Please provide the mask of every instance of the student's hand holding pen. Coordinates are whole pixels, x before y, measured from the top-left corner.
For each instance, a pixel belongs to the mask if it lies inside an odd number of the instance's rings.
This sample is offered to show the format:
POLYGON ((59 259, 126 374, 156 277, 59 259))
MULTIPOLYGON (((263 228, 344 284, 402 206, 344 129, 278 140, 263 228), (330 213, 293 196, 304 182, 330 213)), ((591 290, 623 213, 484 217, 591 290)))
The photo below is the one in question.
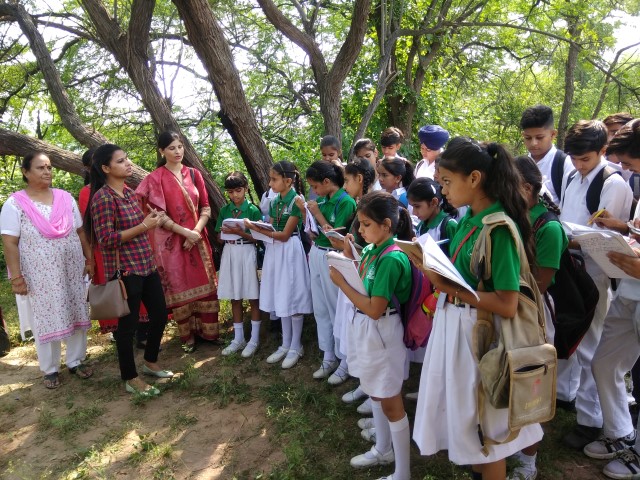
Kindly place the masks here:
POLYGON ((616 231, 623 234, 627 234, 629 230, 627 224, 619 219, 613 216, 606 209, 602 209, 595 213, 594 213, 587 223, 589 225, 594 224, 599 227, 602 228, 616 231))

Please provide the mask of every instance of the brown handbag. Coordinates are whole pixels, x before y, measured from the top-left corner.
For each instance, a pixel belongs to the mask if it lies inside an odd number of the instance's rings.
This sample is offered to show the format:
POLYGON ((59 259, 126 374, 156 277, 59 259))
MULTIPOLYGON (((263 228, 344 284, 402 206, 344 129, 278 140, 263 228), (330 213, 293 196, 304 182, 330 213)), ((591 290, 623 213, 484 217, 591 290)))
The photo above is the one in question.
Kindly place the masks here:
POLYGON ((95 320, 102 320, 122 317, 128 315, 130 311, 127 299, 128 298, 125 286, 121 278, 119 256, 119 248, 116 251, 116 278, 103 284, 95 284, 91 283, 88 290, 87 299, 90 305, 90 319, 95 320))

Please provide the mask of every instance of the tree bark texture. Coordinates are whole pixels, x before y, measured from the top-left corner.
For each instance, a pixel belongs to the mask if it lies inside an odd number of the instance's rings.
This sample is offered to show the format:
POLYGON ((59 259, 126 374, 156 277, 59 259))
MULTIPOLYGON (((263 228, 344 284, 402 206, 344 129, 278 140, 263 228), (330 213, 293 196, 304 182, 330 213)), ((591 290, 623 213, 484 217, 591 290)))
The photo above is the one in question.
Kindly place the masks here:
POLYGON ((207 0, 172 0, 175 5, 184 24, 193 47, 206 69, 211 83, 220 105, 220 119, 235 143, 243 159, 258 194, 262 195, 268 184, 269 174, 273 160, 262 137, 253 111, 246 98, 239 74, 234 64, 234 60, 223 32, 207 0))
POLYGON ((569 45, 567 60, 565 64, 565 74, 564 97, 560 116, 558 122, 558 126, 557 145, 559 149, 563 149, 566 136, 566 132, 568 125, 568 119, 573 100, 575 89, 574 81, 575 77, 575 70, 579 53, 581 48, 577 42, 580 35, 578 24, 579 19, 575 17, 567 18, 569 38, 573 41, 569 45))
MULTIPOLYGON (((181 129, 173 115, 170 107, 161 94, 149 65, 149 60, 147 50, 149 46, 149 35, 155 0, 133 0, 128 31, 123 31, 117 21, 111 17, 101 0, 82 0, 82 4, 91 19, 99 40, 111 53, 119 64, 124 68, 140 95, 145 108, 149 113, 156 128, 160 131, 170 130, 182 133, 181 129)), ((183 134, 185 151, 183 163, 202 171, 214 216, 226 202, 222 193, 191 144, 183 134)))
MULTIPOLYGON (((38 139, 0 128, 0 155, 13 155, 24 156, 30 153, 37 152, 44 152, 50 159, 53 167, 75 174, 82 175, 83 171, 81 155, 60 148, 56 146, 38 139)), ((133 174, 127 181, 128 185, 134 189, 148 173, 137 165, 133 165, 133 174)))

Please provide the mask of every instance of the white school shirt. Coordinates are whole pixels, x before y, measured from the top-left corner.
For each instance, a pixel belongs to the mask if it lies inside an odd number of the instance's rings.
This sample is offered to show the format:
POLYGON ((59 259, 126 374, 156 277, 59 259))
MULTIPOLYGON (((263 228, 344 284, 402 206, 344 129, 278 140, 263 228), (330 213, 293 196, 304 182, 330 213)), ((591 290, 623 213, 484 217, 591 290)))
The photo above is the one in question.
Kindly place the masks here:
POLYGON ((414 170, 414 174, 415 178, 420 178, 424 177, 432 179, 434 178, 435 170, 435 160, 431 163, 426 159, 421 159, 416 165, 414 170))
MULTIPOLYGON (((563 199, 561 209, 560 220, 586 226, 591 214, 587 208, 586 201, 587 190, 598 173, 609 164, 605 159, 601 158, 599 165, 595 168, 584 178, 578 173, 567 187, 567 177, 563 182, 563 199)), ((608 177, 604 182, 599 202, 598 209, 606 208, 612 216, 625 222, 629 221, 629 214, 631 207, 633 196, 630 186, 620 175, 615 174, 608 177)), ((603 274, 602 270, 587 256, 585 256, 585 265, 587 270, 592 276, 603 274)), ((591 227, 600 228, 594 223, 591 227)))
MULTIPOLYGON (((547 153, 541 160, 536 163, 543 177, 543 184, 544 186, 551 196, 556 205, 560 205, 559 194, 555 190, 553 185, 551 172, 552 170, 553 160, 557 151, 556 145, 552 145, 551 149, 547 153)), ((562 185, 564 186, 568 174, 574 170, 574 167, 569 156, 567 156, 563 168, 563 178, 562 185)))
POLYGON ((259 206, 263 216, 263 219, 268 219, 269 215, 269 211, 271 202, 277 195, 270 187, 268 191, 264 192, 261 198, 259 206))
MULTIPOLYGON (((618 296, 636 301, 640 301, 640 280, 636 279, 625 279, 620 279, 620 282, 616 291, 616 295, 618 296)), ((640 204, 639 202, 635 209, 634 219, 640 218, 640 204)))

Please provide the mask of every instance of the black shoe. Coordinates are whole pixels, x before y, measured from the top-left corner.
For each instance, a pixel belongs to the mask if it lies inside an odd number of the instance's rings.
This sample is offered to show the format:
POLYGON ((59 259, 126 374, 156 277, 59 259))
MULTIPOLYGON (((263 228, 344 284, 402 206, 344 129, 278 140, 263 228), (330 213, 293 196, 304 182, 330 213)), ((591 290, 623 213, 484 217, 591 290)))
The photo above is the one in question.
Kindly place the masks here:
POLYGON ((631 415, 633 425, 637 425, 638 421, 639 411, 640 413, 640 408, 638 404, 634 403, 629 405, 629 411, 631 415))
POLYGON ((568 447, 578 450, 582 450, 589 443, 599 438, 602 433, 602 429, 597 427, 589 427, 578 424, 568 434, 563 437, 562 442, 568 447))
POLYGON ((562 400, 558 399, 556 399, 556 409, 562 409, 569 412, 574 413, 576 412, 575 403, 575 397, 573 400, 569 401, 562 400))

